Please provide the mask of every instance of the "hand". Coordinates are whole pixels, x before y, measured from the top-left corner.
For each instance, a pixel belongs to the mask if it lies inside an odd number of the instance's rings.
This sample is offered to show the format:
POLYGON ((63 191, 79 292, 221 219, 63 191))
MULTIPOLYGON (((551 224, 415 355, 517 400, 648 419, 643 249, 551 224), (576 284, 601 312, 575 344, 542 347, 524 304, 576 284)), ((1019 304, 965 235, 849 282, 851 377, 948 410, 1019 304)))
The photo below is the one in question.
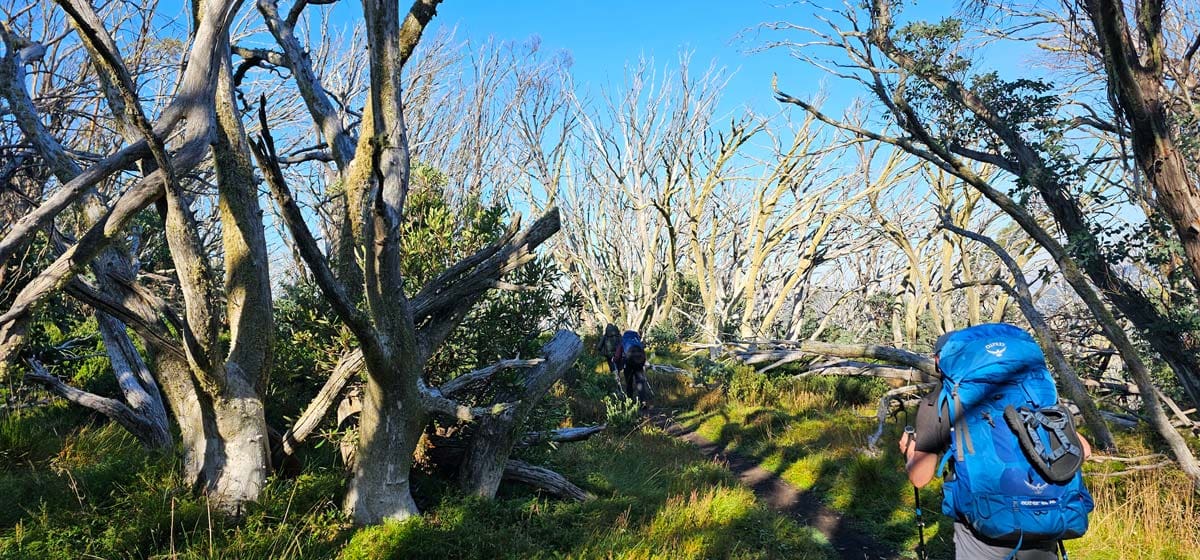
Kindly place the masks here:
POLYGON ((900 453, 906 457, 910 455, 911 451, 915 446, 915 437, 911 434, 905 432, 900 437, 898 442, 900 453))

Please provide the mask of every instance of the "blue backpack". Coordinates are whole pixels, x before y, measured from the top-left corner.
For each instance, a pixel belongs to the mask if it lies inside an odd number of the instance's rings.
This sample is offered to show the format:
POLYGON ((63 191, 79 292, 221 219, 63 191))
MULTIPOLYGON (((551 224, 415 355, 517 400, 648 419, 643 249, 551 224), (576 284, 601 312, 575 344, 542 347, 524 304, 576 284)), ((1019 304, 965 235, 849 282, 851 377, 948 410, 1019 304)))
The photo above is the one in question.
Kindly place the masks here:
POLYGON ((1040 541, 1078 538, 1086 532, 1093 501, 1083 482, 1081 468, 1083 453, 1069 412, 1059 405, 1056 388, 1039 346, 1028 333, 1009 324, 984 324, 946 334, 938 352, 942 383, 937 410, 948 412, 951 425, 951 445, 939 468, 939 476, 949 463, 953 475, 946 477, 942 510, 946 515, 967 523, 980 535, 1019 546, 1026 539, 1040 541))
POLYGON ((632 367, 635 369, 640 369, 646 364, 646 358, 645 347, 638 332, 630 330, 624 332, 622 336, 622 350, 621 354, 624 367, 632 367))

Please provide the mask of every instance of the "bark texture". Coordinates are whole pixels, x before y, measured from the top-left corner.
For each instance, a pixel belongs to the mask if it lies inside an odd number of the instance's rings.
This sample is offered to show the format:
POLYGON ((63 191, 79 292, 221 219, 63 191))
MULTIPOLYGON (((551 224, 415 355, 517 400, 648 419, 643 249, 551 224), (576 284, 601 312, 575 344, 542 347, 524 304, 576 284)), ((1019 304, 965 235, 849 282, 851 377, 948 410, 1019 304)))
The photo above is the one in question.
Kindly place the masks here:
POLYGON ((521 440, 519 430, 533 409, 553 383, 562 377, 567 369, 574 364, 582 348, 582 342, 577 335, 568 331, 560 331, 542 349, 542 363, 527 371, 522 383, 512 391, 507 392, 503 400, 518 403, 498 414, 481 417, 472 427, 474 434, 459 471, 460 483, 465 491, 486 498, 494 498, 515 444, 521 440))

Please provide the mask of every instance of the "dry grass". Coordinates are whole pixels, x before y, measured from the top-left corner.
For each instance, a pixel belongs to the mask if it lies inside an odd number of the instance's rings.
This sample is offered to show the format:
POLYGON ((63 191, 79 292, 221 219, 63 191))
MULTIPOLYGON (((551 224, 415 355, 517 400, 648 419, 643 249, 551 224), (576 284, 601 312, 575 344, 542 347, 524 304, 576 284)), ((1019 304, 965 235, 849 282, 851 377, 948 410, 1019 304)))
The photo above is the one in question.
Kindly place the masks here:
POLYGON ((1117 559, 1189 559, 1200 558, 1200 508, 1194 487, 1184 474, 1173 467, 1114 478, 1088 477, 1089 487, 1096 503, 1087 536, 1067 544, 1069 551, 1078 558, 1117 559))

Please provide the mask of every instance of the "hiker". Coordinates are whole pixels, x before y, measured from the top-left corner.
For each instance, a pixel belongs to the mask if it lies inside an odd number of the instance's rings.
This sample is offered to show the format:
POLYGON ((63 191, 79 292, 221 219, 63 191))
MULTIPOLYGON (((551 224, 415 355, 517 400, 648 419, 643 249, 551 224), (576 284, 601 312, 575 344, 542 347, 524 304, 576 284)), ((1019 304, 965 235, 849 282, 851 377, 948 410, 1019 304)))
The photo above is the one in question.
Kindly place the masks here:
MULTIPOLYGON (((915 426, 900 437, 899 446, 907 461, 908 480, 917 488, 925 487, 935 475, 944 477, 942 513, 954 519, 954 541, 957 559, 1000 559, 1048 560, 1067 555, 1061 540, 1075 538, 1086 532, 1093 501, 1082 481, 1081 464, 1091 453, 1090 445, 1075 429, 1071 413, 1058 403, 1057 392, 1039 347, 1030 335, 1012 324, 986 324, 947 333, 935 342, 934 359, 943 383, 920 401, 915 426)), ((923 525, 918 494, 918 526, 923 525)))
POLYGON ((615 360, 618 351, 620 346, 621 336, 619 328, 612 323, 608 323, 605 328, 602 336, 597 346, 596 352, 605 358, 609 366, 611 372, 616 373, 619 369, 615 360))
POLYGON ((626 330, 621 337, 621 342, 614 357, 614 361, 623 373, 625 382, 626 395, 644 405, 648 405, 648 384, 645 377, 646 356, 644 344, 639 333, 632 330, 626 330))

